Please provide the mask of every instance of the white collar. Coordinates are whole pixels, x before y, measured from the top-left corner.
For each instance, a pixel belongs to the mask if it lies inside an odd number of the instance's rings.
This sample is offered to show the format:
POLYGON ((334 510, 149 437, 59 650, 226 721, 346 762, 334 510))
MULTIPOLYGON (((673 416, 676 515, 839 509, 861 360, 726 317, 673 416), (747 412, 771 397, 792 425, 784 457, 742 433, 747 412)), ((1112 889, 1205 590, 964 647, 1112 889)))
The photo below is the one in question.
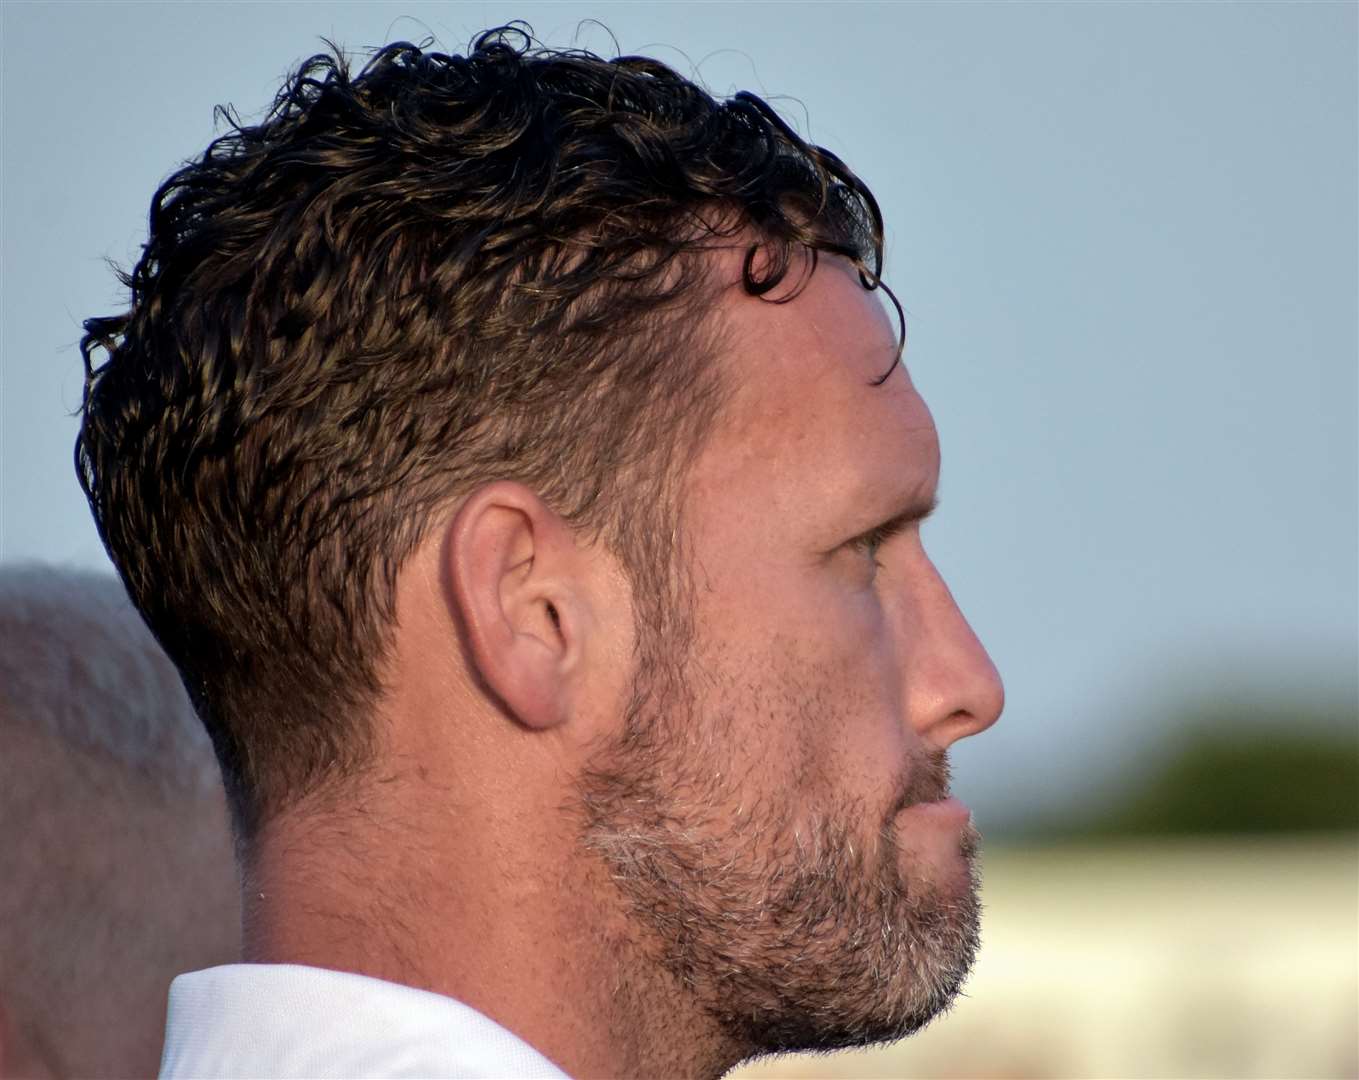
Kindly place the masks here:
POLYGON ((161 1077, 365 1078, 369 1077, 510 1078, 565 1080, 566 1074, 521 1039, 471 1007, 449 997, 356 974, 296 965, 232 964, 181 975, 171 982, 161 1077))

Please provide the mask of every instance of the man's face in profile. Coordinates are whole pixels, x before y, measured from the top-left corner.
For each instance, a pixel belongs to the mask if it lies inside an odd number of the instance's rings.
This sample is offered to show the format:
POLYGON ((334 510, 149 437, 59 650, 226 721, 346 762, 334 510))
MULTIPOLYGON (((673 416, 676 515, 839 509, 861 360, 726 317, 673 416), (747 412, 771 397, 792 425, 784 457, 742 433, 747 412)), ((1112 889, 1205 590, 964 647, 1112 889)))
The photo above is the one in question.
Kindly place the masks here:
POLYGON ((826 258, 793 302, 775 305, 728 290, 719 306, 729 332, 720 361, 735 394, 691 473, 682 525, 692 597, 692 644, 669 642, 674 670, 640 672, 633 688, 632 717, 645 736, 605 756, 585 790, 587 844, 602 854, 627 895, 641 939, 675 979, 691 988, 740 1053, 859 1045, 909 1034, 946 1007, 961 985, 978 947, 978 908, 972 863, 977 838, 965 809, 948 801, 944 749, 996 720, 1003 700, 998 676, 921 547, 918 523, 936 495, 939 458, 936 428, 903 366, 874 387, 896 353, 894 330, 879 304, 841 260, 826 258), (901 527, 890 536, 874 531, 895 517, 901 527))

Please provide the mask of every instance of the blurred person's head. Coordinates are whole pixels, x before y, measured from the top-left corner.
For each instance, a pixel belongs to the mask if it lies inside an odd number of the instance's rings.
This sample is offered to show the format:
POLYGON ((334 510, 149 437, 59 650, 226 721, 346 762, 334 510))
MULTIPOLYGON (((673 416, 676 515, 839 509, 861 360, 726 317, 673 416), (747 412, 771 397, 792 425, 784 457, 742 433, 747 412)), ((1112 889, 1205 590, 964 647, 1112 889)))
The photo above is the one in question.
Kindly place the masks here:
POLYGON ((0 924, 0 1076, 126 1076, 154 1074, 159 1058, 169 980, 186 966, 226 962, 239 955, 239 896, 225 803, 211 748, 171 667, 113 576, 28 565, 0 568, 0 924))
POLYGON ((861 1044, 914 1031, 956 994, 977 946, 972 826, 947 795, 946 747, 994 721, 1001 707, 997 676, 920 546, 919 527, 938 483, 936 431, 899 358, 900 333, 879 303, 883 224, 870 191, 839 159, 801 139, 753 94, 722 102, 657 61, 527 49, 511 34, 488 34, 463 58, 391 45, 356 76, 332 56, 305 63, 258 125, 233 127, 158 191, 127 314, 87 322, 89 374, 77 463, 101 533, 137 605, 177 666, 217 749, 247 874, 247 957, 344 968, 450 993, 507 1023, 575 1071, 714 1073, 753 1053, 861 1044))

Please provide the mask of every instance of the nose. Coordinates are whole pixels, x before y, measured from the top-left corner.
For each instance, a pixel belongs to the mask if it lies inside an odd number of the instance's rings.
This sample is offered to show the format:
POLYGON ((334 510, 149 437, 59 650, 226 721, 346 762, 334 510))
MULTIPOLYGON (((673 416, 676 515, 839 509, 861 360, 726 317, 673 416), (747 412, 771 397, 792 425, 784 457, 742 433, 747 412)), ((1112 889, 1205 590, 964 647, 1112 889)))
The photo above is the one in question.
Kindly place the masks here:
POLYGON ((946 584, 931 562, 918 591, 914 608, 918 622, 911 628, 913 640, 905 645, 907 712, 913 727, 925 742, 941 750, 961 739, 985 730, 998 721, 1004 706, 1004 687, 995 665, 960 610, 946 584))

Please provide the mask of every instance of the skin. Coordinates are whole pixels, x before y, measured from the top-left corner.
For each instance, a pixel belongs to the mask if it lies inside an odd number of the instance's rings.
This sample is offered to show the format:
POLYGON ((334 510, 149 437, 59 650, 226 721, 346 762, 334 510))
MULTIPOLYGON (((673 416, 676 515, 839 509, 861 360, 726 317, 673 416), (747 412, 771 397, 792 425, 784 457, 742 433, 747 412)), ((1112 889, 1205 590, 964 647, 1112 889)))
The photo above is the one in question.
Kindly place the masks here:
MULTIPOLYGON (((688 476, 681 528, 691 595, 682 599, 693 643, 672 642, 667 666, 638 672, 632 659, 654 622, 608 549, 580 537, 525 487, 501 482, 476 490, 434 528, 398 580, 398 624, 379 719, 379 768, 353 788, 313 800, 269 825, 249 856, 245 898, 246 959, 354 970, 458 997, 510 1028, 574 1076, 715 1076, 753 1053, 892 1038, 919 1027, 955 993, 975 948, 974 834, 964 817, 922 808, 946 793, 946 748, 996 721, 1003 702, 998 675, 923 550, 916 517, 876 549, 852 541, 900 511, 927 507, 938 481, 939 449, 931 416, 902 367, 873 387, 896 353, 892 324, 846 265, 825 258, 797 299, 778 305, 725 288, 712 316, 722 322, 729 405, 688 476)), ((739 252, 714 256, 714 272, 738 281, 739 252)))

